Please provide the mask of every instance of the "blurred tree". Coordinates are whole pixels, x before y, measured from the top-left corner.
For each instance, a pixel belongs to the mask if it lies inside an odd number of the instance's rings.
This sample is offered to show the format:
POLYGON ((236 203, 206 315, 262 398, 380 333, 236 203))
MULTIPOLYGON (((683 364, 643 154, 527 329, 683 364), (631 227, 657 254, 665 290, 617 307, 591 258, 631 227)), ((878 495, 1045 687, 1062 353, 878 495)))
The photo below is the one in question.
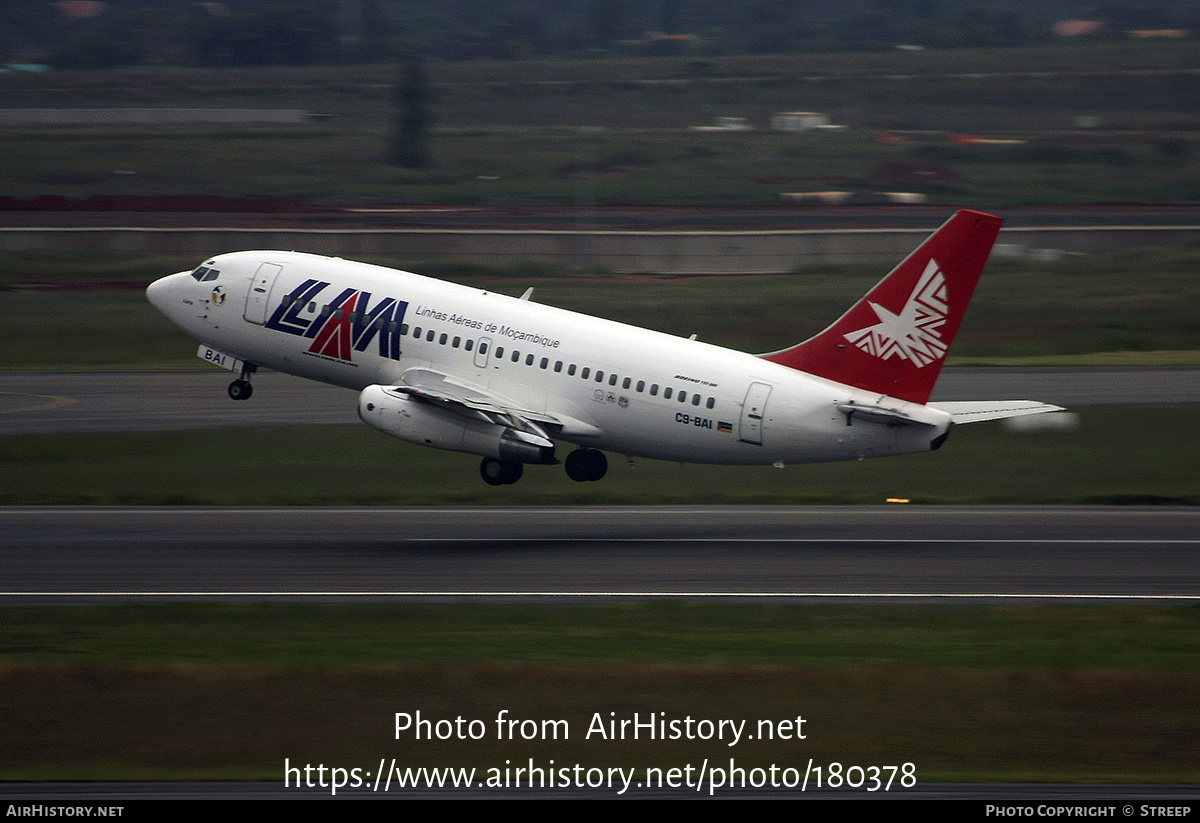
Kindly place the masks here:
POLYGON ((376 63, 385 61, 388 56, 388 41, 390 34, 390 23, 381 0, 363 0, 360 11, 360 46, 358 58, 361 63, 376 63))
POLYGON ((428 147, 428 135, 432 124, 431 97, 424 69, 419 58, 411 56, 405 60, 393 90, 393 100, 395 108, 395 125, 392 138, 391 159, 395 165, 405 168, 425 168, 431 165, 428 147))

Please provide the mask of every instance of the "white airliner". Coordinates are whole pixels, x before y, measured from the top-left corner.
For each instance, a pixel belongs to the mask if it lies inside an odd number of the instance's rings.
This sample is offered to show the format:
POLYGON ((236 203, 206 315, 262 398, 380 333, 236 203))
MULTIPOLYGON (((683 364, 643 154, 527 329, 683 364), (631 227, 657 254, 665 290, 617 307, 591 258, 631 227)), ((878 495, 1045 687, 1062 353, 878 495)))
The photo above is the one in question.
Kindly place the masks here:
POLYGON ((147 296, 172 322, 201 343, 197 356, 238 373, 228 390, 232 399, 250 398, 250 377, 259 366, 358 390, 360 419, 383 432, 421 445, 482 455, 481 477, 494 486, 518 481, 526 464, 557 464, 556 440, 577 445, 565 459, 566 474, 575 481, 598 481, 607 471, 605 452, 692 463, 777 465, 857 459, 934 450, 944 443, 953 424, 1056 411, 1059 407, 1032 401, 928 403, 933 386, 1002 223, 996 216, 960 210, 826 331, 789 349, 757 356, 535 303, 528 292, 519 299, 381 267, 285 250, 219 254, 194 270, 165 277, 148 286, 147 296))

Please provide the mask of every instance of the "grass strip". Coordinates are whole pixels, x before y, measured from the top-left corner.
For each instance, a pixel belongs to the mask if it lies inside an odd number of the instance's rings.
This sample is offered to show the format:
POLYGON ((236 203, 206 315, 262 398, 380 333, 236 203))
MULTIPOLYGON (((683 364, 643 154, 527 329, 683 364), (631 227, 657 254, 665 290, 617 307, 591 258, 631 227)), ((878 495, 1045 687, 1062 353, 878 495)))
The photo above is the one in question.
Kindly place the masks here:
POLYGON ((1200 777, 1200 722, 1192 709, 1200 671, 1195 638, 1200 611, 1192 607, 1012 606, 963 609, 705 604, 676 601, 585 608, 396 606, 196 605, 0 609, 4 650, 0 660, 0 779, 283 779, 283 761, 372 768, 385 756, 404 766, 474 766, 485 769, 528 762, 632 767, 716 764, 803 766, 805 762, 875 765, 916 763, 918 780, 1194 782, 1200 777), (743 741, 615 739, 596 734, 596 724, 632 717, 746 720, 756 739, 743 741), (420 740, 394 731, 395 712, 419 712, 428 720, 480 719, 486 729, 481 740, 420 740), (764 740, 757 723, 805 718, 803 739, 764 740), (503 709, 511 719, 537 721, 531 739, 500 739, 494 721, 503 709), (552 738, 543 720, 563 720, 552 738))
POLYGON ((614 456, 604 483, 571 484, 557 467, 530 467, 519 484, 496 488, 480 482, 476 456, 428 449, 388 437, 363 426, 272 427, 180 432, 0 436, 0 464, 14 481, 0 486, 0 504, 160 505, 504 505, 817 503, 880 504, 893 497, 919 504, 1195 504, 1200 503, 1200 440, 1200 409, 1188 406, 1084 408, 1073 430, 1018 432, 990 422, 956 427, 946 445, 938 452, 866 461, 773 468, 688 465, 641 459, 630 464, 614 456))

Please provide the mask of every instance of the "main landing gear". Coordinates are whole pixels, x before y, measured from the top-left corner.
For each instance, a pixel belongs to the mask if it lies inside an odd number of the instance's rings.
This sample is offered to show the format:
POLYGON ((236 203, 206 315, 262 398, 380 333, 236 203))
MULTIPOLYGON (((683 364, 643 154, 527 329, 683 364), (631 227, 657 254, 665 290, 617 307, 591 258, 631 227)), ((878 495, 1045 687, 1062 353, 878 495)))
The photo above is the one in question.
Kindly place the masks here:
MULTIPOLYGON (((570 453, 565 460, 566 472, 571 479, 579 482, 598 481, 607 473, 607 460, 604 454, 597 450, 580 448, 570 453)), ((482 460, 480 466, 480 474, 483 480, 490 485, 497 486, 516 483, 523 475, 523 463, 506 461, 488 457, 482 460)))
POLYGON ((565 468, 568 475, 571 479, 578 482, 599 481, 607 472, 607 460, 604 454, 598 450, 580 448, 570 453, 565 460, 565 468))
POLYGON ((247 400, 252 396, 253 390, 250 381, 250 375, 256 371, 257 367, 253 364, 243 363, 238 377, 240 378, 230 383, 227 390, 230 398, 234 400, 247 400))
POLYGON ((523 473, 523 464, 516 462, 499 460, 492 458, 484 458, 480 465, 480 474, 484 481, 493 486, 506 485, 516 483, 521 477, 523 473))

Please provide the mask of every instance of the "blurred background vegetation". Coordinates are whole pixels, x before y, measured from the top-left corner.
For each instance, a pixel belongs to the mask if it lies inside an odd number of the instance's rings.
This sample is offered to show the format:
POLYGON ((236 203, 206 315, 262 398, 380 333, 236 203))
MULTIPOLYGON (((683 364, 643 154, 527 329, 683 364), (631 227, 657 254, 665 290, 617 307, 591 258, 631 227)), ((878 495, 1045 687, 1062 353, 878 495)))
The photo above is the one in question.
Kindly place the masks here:
POLYGON ((760 0, 733 4, 699 0, 325 0, 204 2, 11 0, 0 8, 0 109, 93 107, 284 108, 306 111, 309 120, 295 125, 110 125, 0 128, 0 172, 10 197, 159 194, 271 195, 315 199, 366 197, 398 202, 707 205, 776 204, 783 193, 834 190, 915 192, 932 202, 988 208, 1017 204, 1200 201, 1200 82, 1200 6, 1180 0, 1081 6, 1064 0, 982 0, 965 6, 937 0, 760 0), (397 98, 419 99, 417 138, 428 139, 428 153, 417 169, 396 166, 397 98), (783 133, 768 125, 775 114, 797 110, 821 112, 835 128, 783 133), (403 89, 396 63, 422 59, 422 88, 403 89), (740 118, 737 129, 699 131, 721 118, 740 118))
POLYGON ((615 204, 709 206, 779 205, 785 192, 915 192, 933 203, 994 209, 1005 205, 1104 203, 1191 203, 1200 200, 1200 84, 1200 42, 1121 42, 942 51, 831 54, 449 62, 425 60, 422 125, 428 148, 425 168, 403 168, 393 165, 399 79, 395 65, 232 68, 137 67, 111 71, 15 72, 0 76, 0 109, 85 108, 287 109, 307 113, 295 124, 169 123, 6 126, 0 129, 0 171, 8 196, 208 195, 289 197, 324 203, 367 198, 384 202, 486 205, 554 204, 582 208, 615 204), (800 110, 822 113, 834 127, 787 133, 770 128, 773 115, 800 110), (738 118, 743 130, 698 130, 721 118, 738 118))
POLYGON ((1067 37, 1109 42, 1141 37, 1148 31, 1195 30, 1200 26, 1200 8, 1188 0, 1081 3, 1070 0, 975 0, 965 3, 931 0, 751 0, 735 3, 704 0, 222 0, 218 2, 172 2, 161 0, 68 1, 8 0, 0 11, 0 54, 9 62, 45 62, 59 69, 93 69, 140 65, 239 66, 386 63, 414 53, 452 61, 460 60, 623 55, 700 57, 737 54, 781 54, 909 48, 963 48, 1030 45, 1067 37))

